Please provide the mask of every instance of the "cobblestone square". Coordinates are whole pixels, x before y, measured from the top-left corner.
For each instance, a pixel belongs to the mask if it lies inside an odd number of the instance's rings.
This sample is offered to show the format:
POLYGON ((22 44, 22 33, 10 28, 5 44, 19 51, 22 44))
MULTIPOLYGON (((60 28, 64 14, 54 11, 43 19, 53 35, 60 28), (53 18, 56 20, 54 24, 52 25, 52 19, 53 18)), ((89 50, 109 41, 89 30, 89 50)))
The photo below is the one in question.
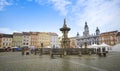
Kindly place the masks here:
POLYGON ((89 56, 88 55, 84 55, 80 57, 81 56, 71 55, 65 56, 62 58, 60 58, 60 57, 56 55, 54 59, 51 59, 49 55, 41 55, 43 56, 35 55, 28 55, 22 56, 20 52, 4 52, 0 53, 0 71, 120 71, 120 61, 119 61, 120 59, 119 54, 120 56, 120 52, 111 52, 106 56, 108 57, 98 57, 97 55, 93 55, 89 56))

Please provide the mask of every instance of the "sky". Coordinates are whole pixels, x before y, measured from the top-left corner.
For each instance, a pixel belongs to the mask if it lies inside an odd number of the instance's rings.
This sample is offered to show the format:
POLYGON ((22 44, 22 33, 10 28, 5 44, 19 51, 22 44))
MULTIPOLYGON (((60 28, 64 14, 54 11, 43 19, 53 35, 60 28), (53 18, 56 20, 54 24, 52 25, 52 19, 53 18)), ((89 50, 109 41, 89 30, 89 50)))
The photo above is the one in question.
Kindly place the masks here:
POLYGON ((90 34, 94 34, 96 29, 96 27, 98 27, 101 33, 106 32, 113 31, 117 30, 120 31, 120 0, 0 0, 0 33, 4 33, 11 34, 14 32, 27 32, 31 31, 36 32, 54 32, 58 34, 60 36, 62 36, 62 34, 59 29, 63 26, 64 20, 65 17, 67 26, 71 28, 71 29, 69 32, 69 37, 71 37, 76 36, 77 32, 79 32, 81 37, 83 34, 85 22, 86 21, 89 27, 89 30, 90 34))

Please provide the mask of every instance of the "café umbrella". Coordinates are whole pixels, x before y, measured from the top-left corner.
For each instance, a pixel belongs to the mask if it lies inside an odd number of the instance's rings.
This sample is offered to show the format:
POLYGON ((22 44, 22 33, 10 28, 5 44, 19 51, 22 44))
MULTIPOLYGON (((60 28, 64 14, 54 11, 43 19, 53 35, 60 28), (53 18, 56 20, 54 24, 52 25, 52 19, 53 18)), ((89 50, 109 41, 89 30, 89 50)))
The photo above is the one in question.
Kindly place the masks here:
POLYGON ((108 51, 110 47, 111 46, 104 43, 102 43, 102 44, 98 46, 101 48, 105 48, 106 51, 108 51))
POLYGON ((99 47, 99 45, 95 44, 92 45, 88 47, 91 48, 95 48, 95 49, 99 47))

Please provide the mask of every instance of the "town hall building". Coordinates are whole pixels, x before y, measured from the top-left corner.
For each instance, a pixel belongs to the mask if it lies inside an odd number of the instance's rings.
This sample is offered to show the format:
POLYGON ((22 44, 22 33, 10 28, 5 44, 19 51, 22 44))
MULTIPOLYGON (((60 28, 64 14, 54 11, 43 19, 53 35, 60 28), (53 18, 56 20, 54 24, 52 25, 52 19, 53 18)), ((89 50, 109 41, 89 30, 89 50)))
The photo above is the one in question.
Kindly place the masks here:
POLYGON ((88 46, 94 44, 99 44, 99 39, 100 31, 97 26, 95 33, 95 34, 90 35, 89 32, 89 28, 87 24, 87 22, 85 22, 84 30, 83 35, 84 36, 80 36, 78 32, 77 35, 76 41, 77 43, 77 47, 84 47, 84 46, 86 42, 88 46))

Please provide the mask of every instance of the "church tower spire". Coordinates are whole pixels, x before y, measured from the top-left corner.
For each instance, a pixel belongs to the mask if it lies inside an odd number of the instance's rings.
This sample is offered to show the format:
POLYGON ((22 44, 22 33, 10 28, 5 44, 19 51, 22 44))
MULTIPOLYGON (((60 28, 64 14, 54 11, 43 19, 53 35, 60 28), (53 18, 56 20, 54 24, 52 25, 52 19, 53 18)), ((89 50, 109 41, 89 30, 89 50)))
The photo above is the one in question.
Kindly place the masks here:
POLYGON ((100 31, 97 26, 96 31, 96 35, 99 35, 100 33, 100 31))
POLYGON ((89 35, 89 28, 87 24, 87 22, 85 22, 85 25, 83 35, 84 37, 88 37, 89 35))
POLYGON ((86 21, 85 23, 85 27, 83 28, 88 29, 88 26, 86 21))
POLYGON ((79 37, 80 36, 78 31, 77 33, 77 37, 79 37))

